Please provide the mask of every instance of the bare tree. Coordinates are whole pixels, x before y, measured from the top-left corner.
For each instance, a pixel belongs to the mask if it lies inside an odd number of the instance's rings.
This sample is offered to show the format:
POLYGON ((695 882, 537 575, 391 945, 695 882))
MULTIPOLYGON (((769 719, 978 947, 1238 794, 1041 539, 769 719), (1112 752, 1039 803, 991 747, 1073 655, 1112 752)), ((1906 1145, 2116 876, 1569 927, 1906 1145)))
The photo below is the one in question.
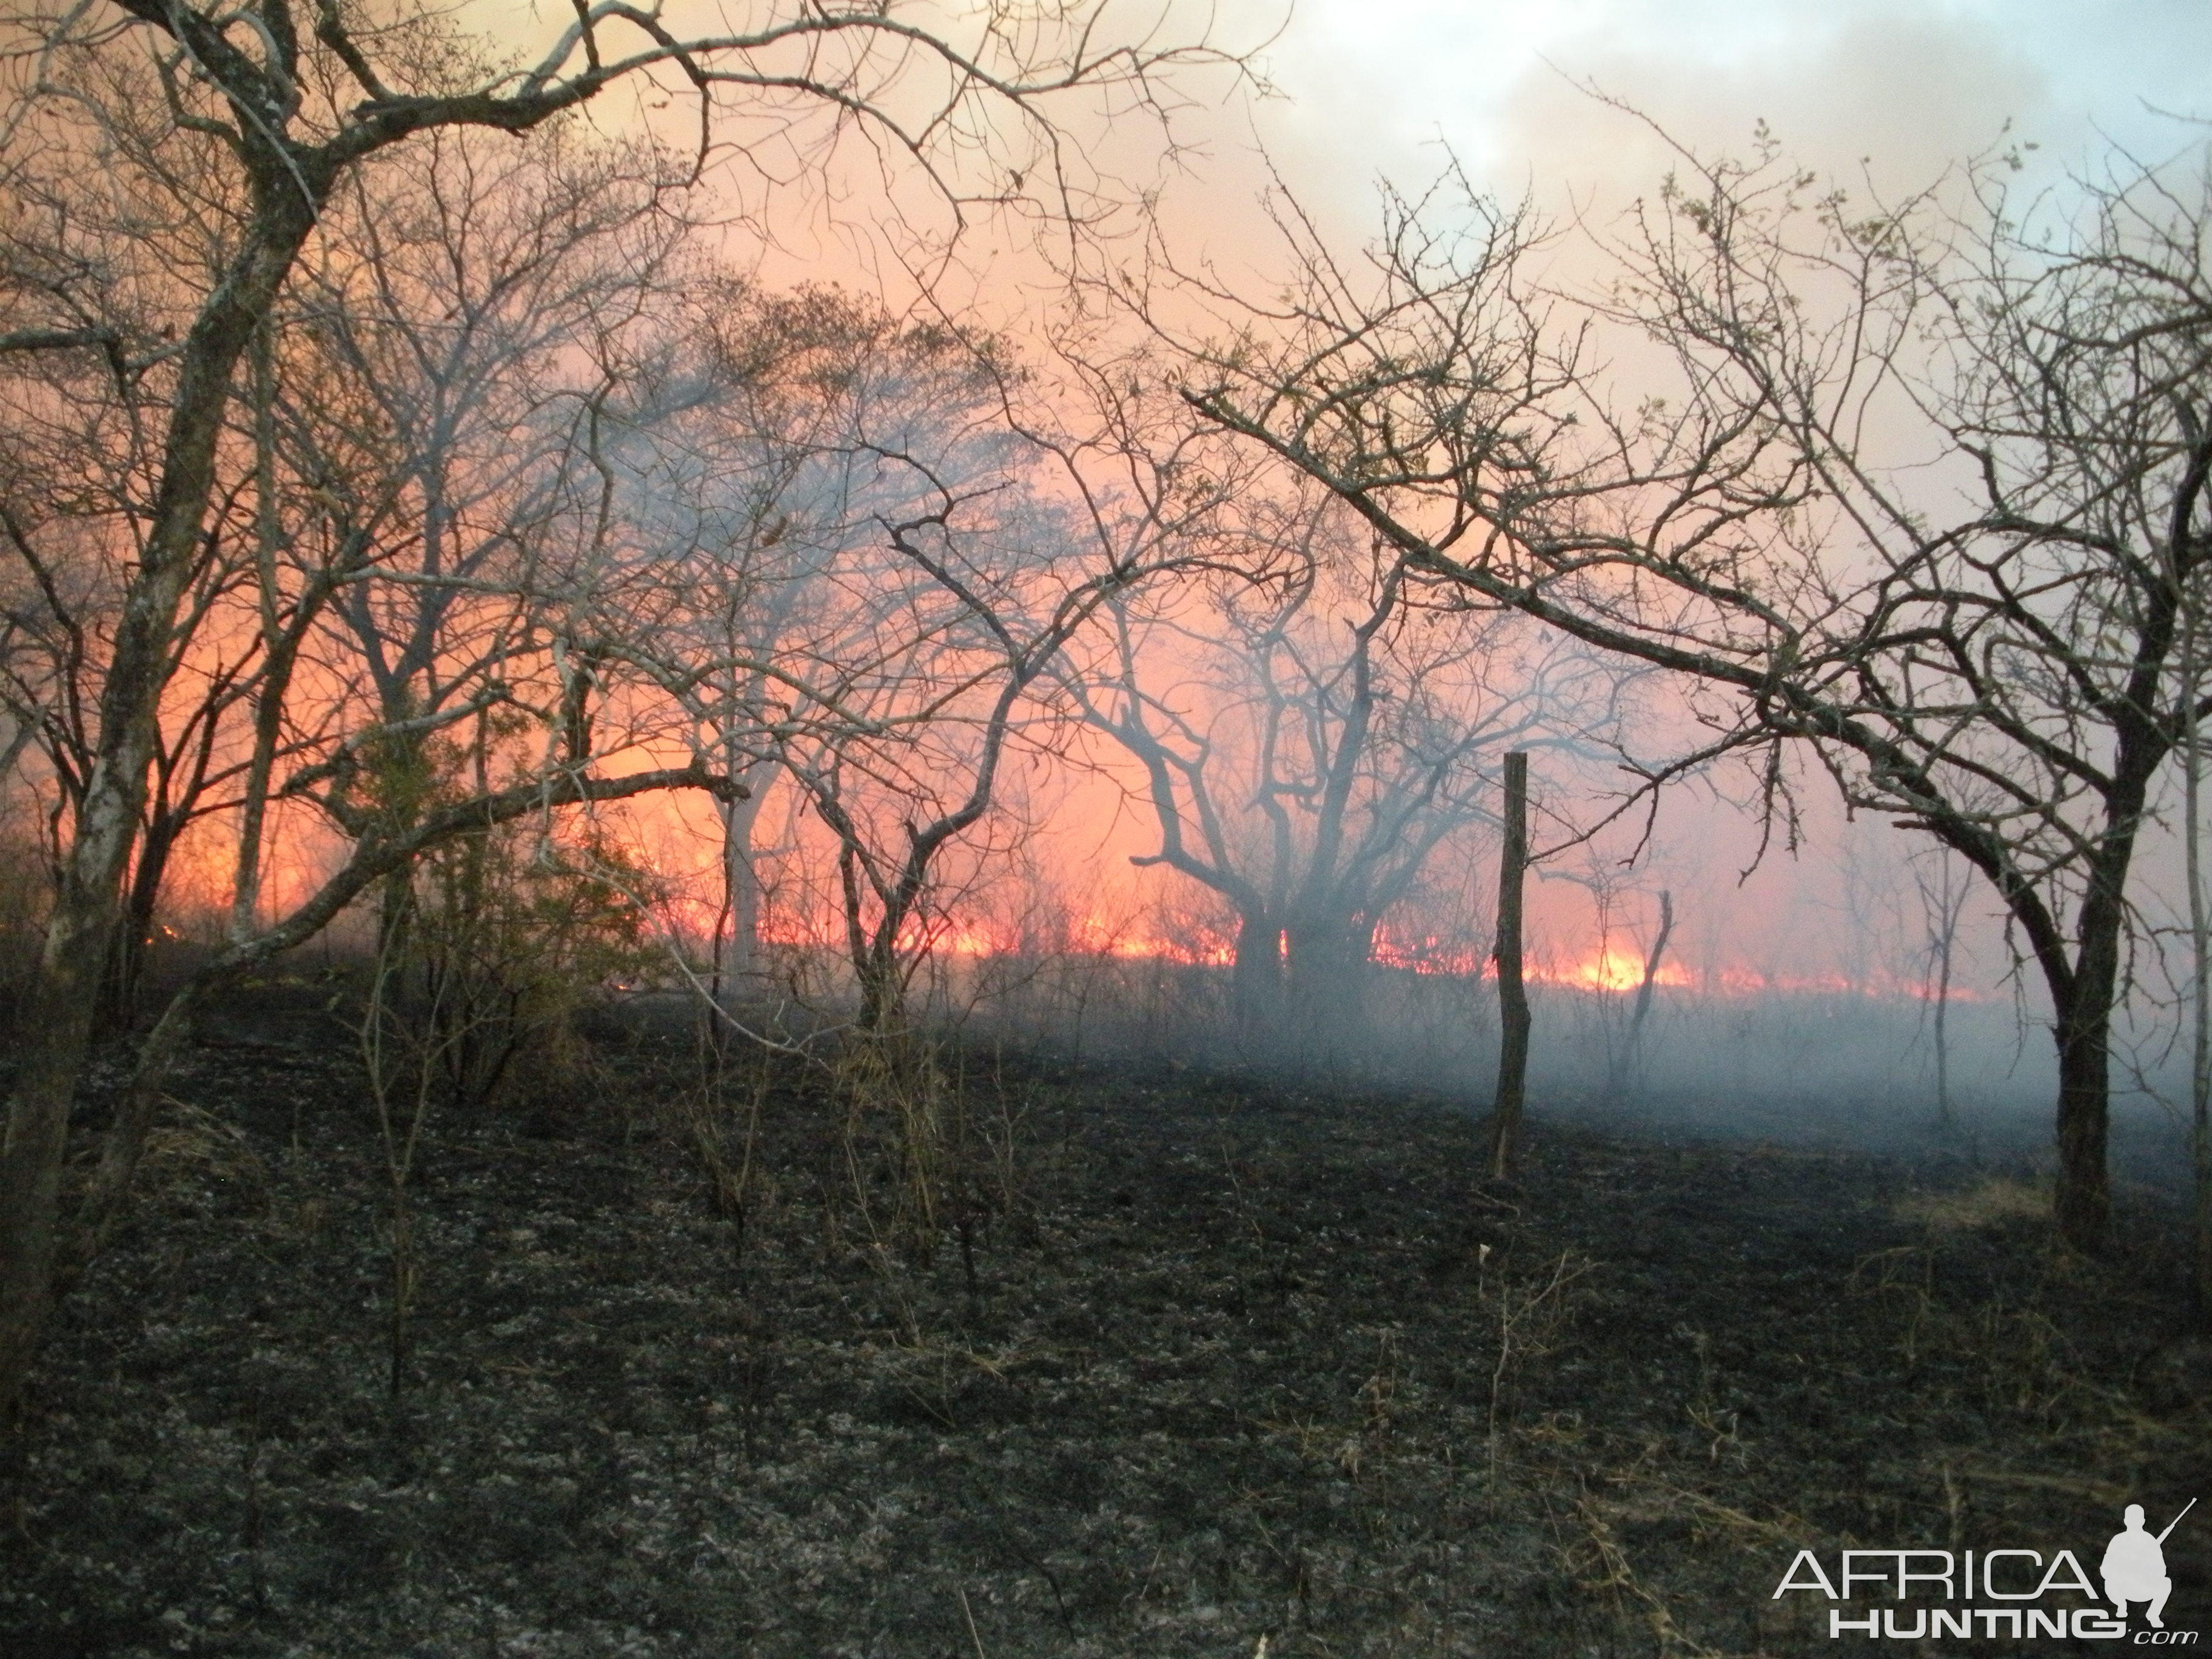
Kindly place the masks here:
MULTIPOLYGON (((76 326, 4 331, 6 500, 0 507, 0 555, 6 560, 11 637, 3 697, 34 768, 21 781, 43 799, 54 877, 94 769, 99 699, 127 585, 142 556, 156 495, 165 367, 196 283, 214 280, 222 259, 221 232, 229 205, 208 176, 160 155, 150 177, 88 178, 28 163, 0 168, 0 301, 17 318, 61 317, 76 326)), ((173 848, 220 793, 219 738, 251 672, 251 650, 229 641, 172 664, 150 738, 149 777, 139 810, 125 902, 104 951, 96 1019, 106 1029, 128 1023, 141 960, 173 848)), ((252 498, 235 468, 216 491, 179 594, 182 630, 200 627, 236 588, 252 498)))
POLYGON ((722 807, 713 993, 728 1010, 753 989, 765 892, 755 839, 760 815, 780 775, 779 741, 801 719, 830 714, 809 647, 833 591, 827 576, 853 525, 852 474, 836 437, 841 395, 894 332, 884 313, 827 289, 777 296, 726 276, 706 286, 693 339, 673 342, 657 368, 670 418, 641 425, 622 464, 641 548, 664 564, 678 582, 665 680, 748 795, 722 807))
POLYGON ((1528 827, 1528 755, 1516 749, 1505 756, 1496 938, 1492 954, 1498 984, 1501 1038, 1497 1083, 1489 1126, 1486 1173, 1492 1180, 1509 1178, 1516 1170, 1522 1121, 1531 1018, 1523 979, 1523 888, 1529 857, 1528 827))
POLYGON ((1938 1121, 1948 1127, 1954 1120, 1954 1099, 1951 1087, 1948 1018, 1953 994, 1959 932, 1966 901, 1971 894, 1970 878, 1954 866, 1947 849, 1939 846, 1932 860, 1916 860, 1912 875, 1921 906, 1926 942, 1927 997, 1935 1059, 1938 1121))
POLYGON ((1356 1048, 1363 1035, 1363 982, 1378 926, 1410 891, 1435 850, 1477 821, 1496 822, 1480 805, 1482 760, 1509 744, 1598 714, 1570 665, 1522 648, 1527 635, 1509 617, 1439 602, 1434 585, 1327 500, 1301 499, 1295 486, 1271 496, 1258 481, 1245 487, 1218 556, 1243 568, 1211 575, 1196 593, 1170 589, 1110 607, 1115 646, 1082 693, 1088 720, 1141 765, 1161 849, 1134 862, 1170 868, 1226 899, 1239 921, 1232 965, 1235 1008, 1247 1025, 1272 1039, 1291 1030, 1329 1052, 1356 1048))
POLYGON ((838 903, 860 996, 859 1025, 870 1031, 897 1028, 907 981, 932 942, 931 891, 942 857, 1001 802, 1003 770, 1016 747, 1036 754, 1052 750, 1067 723, 1047 699, 1065 649, 1101 610, 1185 559, 1184 529, 1171 515, 1172 502, 1142 495, 1116 502, 1096 489, 1084 495, 1081 516, 1040 498, 1028 475, 1040 463, 1081 464, 1073 443, 1038 452, 1024 440, 994 467, 962 477, 915 447, 877 452, 923 486, 907 516, 879 522, 893 563, 861 576, 871 599, 852 613, 866 620, 866 647, 845 653, 868 670, 837 681, 837 707, 865 719, 820 725, 782 746, 782 763, 835 840, 838 903))
POLYGON ((1644 958, 1626 1032, 1610 1072, 1610 1086, 1618 1093, 1632 1094, 1643 1085, 1644 1039, 1667 948, 1672 938, 1676 921, 1672 891, 1664 890, 1659 893, 1656 928, 1644 958))
MULTIPOLYGON (((975 343, 933 323, 916 323, 831 289, 774 295, 727 278, 711 285, 716 314, 697 334, 706 346, 673 350, 660 371, 673 418, 638 426, 621 465, 641 547, 669 582, 668 628, 656 655, 659 681, 751 793, 724 810, 717 967, 723 993, 742 996, 750 973, 763 894, 753 844, 754 825, 771 787, 794 775, 803 793, 825 793, 831 823, 867 787, 853 767, 861 744, 927 745, 909 727, 963 712, 934 701, 963 672, 960 646, 945 637, 945 608, 963 605, 900 550, 885 526, 930 514, 948 486, 971 498, 1024 489, 989 374, 977 370, 975 343)), ((903 775, 876 769, 888 805, 921 800, 960 762, 946 753, 903 775)), ((976 546, 981 515, 960 532, 976 546)))
MULTIPOLYGON (((1047 113, 1054 94, 1102 88, 1159 115, 1158 77, 1203 52, 1105 40, 1088 9, 1038 18, 991 10, 957 36, 885 15, 767 5, 720 33, 684 40, 623 0, 584 6, 541 58, 524 68, 485 65, 433 18, 410 10, 372 27, 330 0, 307 27, 287 0, 233 7, 119 0, 33 12, 20 21, 19 91, 0 118, 9 166, 112 177, 186 167, 212 178, 223 212, 221 264, 193 289, 173 339, 131 339, 49 290, 50 308, 23 317, 0 338, 8 357, 52 351, 119 351, 126 362, 157 361, 158 455, 139 555, 120 595, 83 790, 74 809, 0 1153, 0 1401, 20 1392, 51 1300, 70 1101, 86 1057, 100 950, 119 919, 122 879, 137 838, 163 699, 189 640, 179 628, 219 478, 218 460, 237 370, 334 198, 361 164, 429 131, 469 126, 524 132, 581 105, 618 80, 665 71, 689 81, 702 110, 702 163, 718 104, 784 125, 782 143, 803 145, 805 115, 818 111, 823 144, 860 127, 913 160, 953 203, 1018 198, 1024 177, 1054 179, 1064 222, 1080 222, 1091 186, 1047 113)), ((471 812, 497 814, 509 800, 574 801, 637 787, 637 779, 590 780, 580 759, 545 774, 532 797, 490 789, 471 812)), ((451 835, 473 818, 432 812, 412 828, 364 836, 349 871, 413 855, 433 825, 451 835)), ((217 958, 228 967, 333 914, 317 901, 217 958)), ((689 768, 659 783, 705 780, 689 768)))
POLYGON ((312 382, 316 404, 289 403, 283 434, 316 507, 381 529, 375 554, 335 597, 358 682, 331 688, 334 706, 365 702, 388 724, 432 720, 462 701, 519 638, 573 635, 577 611, 600 605, 614 556, 599 463, 607 402, 628 366, 628 342, 665 310, 688 227, 660 198, 674 185, 663 156, 586 147, 557 130, 516 142, 462 128, 430 133, 368 177, 358 173, 326 211, 311 257, 302 260, 286 307, 331 369, 312 382))
POLYGON ((2130 918, 2129 879, 2157 777, 2196 712, 2175 696, 2176 617, 2205 568, 2212 286, 2203 264, 2211 208, 2202 169, 2132 167, 2075 189, 2063 212, 2008 201, 2000 162, 1899 206, 1862 207, 1778 164, 1702 163, 1685 154, 1680 173, 1613 244, 1615 287, 1583 307, 1547 299, 1529 283, 1526 222, 1473 204, 1482 233, 1446 236, 1401 206, 1370 276, 1355 281, 1313 251, 1297 313, 1273 340, 1213 356, 1190 393, 1206 411, 1326 483, 1420 568, 1609 650, 1678 672, 1713 735, 1698 755, 1763 750, 1768 801, 1787 785, 1776 744, 1804 743, 1855 803, 1935 836, 1990 879, 2051 998, 2059 1065, 2057 1227, 2069 1244, 2094 1249, 2106 1236, 2109 1055, 2130 918), (1638 330, 1677 366, 1664 392, 1620 412, 1594 367, 1597 333, 1638 330))
MULTIPOLYGON (((1195 523, 1217 509, 1219 495, 1187 488, 1177 474, 1173 436, 1137 431, 1129 410, 1107 398, 1087 429, 1070 425, 1082 387, 1046 388, 1002 340, 960 329, 949 318, 901 319, 847 296, 818 289, 784 298, 744 295, 718 350, 726 386, 685 422, 674 471, 688 478, 668 530, 698 574, 668 680, 681 702, 755 777, 784 778, 830 840, 830 873, 805 900, 836 917, 866 1030, 897 1030, 907 982, 946 921, 945 895, 979 874, 994 839, 1021 833, 1005 809, 1009 759, 1041 757, 1066 733, 1057 698, 1063 650, 1101 607, 1192 556, 1195 523)), ((726 824, 725 858, 733 890, 748 852, 726 824)), ((1195 422, 1170 400, 1185 435, 1195 422)))

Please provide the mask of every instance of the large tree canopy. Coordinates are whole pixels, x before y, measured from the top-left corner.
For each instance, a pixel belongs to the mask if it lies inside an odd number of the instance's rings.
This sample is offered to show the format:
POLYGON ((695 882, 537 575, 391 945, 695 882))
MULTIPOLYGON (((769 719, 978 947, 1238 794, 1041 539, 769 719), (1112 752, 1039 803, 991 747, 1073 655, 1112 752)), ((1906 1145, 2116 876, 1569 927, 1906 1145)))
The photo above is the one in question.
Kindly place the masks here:
POLYGON ((2204 268, 2212 182, 2200 165, 2132 168, 2039 204, 2008 199, 2002 165, 1976 169, 1899 207, 1869 209, 1771 160, 1752 167, 1684 156, 1682 170, 1604 246, 1612 281, 1596 297, 1561 295, 1537 282, 1531 226, 1449 179, 1426 203, 1397 204, 1371 264, 1342 267, 1309 239, 1292 309, 1209 349, 1188 394, 1200 410, 1327 485, 1419 569, 1608 651, 1680 674, 1711 732, 1691 761, 1795 741, 1809 745, 1853 805, 1893 815, 1961 854, 1993 885, 2051 997, 2060 1072, 2058 1227, 2069 1242, 2093 1247, 2105 1236, 2110 1049, 2129 920, 2129 878, 2160 769, 2204 711, 2179 651, 2212 557, 2212 274, 2204 268), (1624 340, 1666 365, 1639 398, 1599 356, 1624 340))

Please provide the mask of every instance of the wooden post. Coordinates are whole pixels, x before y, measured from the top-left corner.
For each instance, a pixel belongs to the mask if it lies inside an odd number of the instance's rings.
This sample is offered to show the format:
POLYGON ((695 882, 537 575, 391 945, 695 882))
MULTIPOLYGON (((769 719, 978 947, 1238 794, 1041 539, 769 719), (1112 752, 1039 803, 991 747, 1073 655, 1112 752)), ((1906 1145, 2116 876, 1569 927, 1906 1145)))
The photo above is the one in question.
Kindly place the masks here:
POLYGON ((1488 1176, 1494 1179, 1510 1176, 1516 1164, 1522 1113, 1530 1021, 1522 973, 1522 886, 1528 856, 1527 823, 1528 760, 1525 751, 1512 751, 1505 757, 1504 829, 1494 957, 1498 969, 1501 1036, 1498 1077, 1491 1126, 1488 1176))

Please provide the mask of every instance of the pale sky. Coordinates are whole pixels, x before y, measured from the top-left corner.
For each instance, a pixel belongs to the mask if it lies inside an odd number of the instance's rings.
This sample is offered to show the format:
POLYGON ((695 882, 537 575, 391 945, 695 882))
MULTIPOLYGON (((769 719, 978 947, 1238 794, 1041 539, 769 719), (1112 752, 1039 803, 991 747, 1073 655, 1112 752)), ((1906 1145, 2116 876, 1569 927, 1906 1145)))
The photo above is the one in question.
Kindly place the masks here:
MULTIPOLYGON (((1448 143, 1484 185, 1510 201, 1529 194, 1549 215, 1625 202, 1655 187, 1669 161, 1656 137, 1577 90, 1583 80, 1638 107, 1704 153, 1744 152, 1762 118, 1793 159, 1851 184, 1864 172, 1887 191, 1928 185, 1951 161, 2016 143, 2039 146, 2031 159, 2050 173, 2089 163, 2116 141, 2154 161, 2212 136, 2212 0, 1836 0, 1792 7, 1765 0, 1107 0, 1101 36, 1126 39, 1167 13, 1155 43, 1205 33, 1231 51, 1264 46, 1259 63, 1284 96, 1254 107, 1227 92, 1226 76, 1188 76, 1178 84, 1200 106, 1179 118, 1179 137, 1198 147, 1164 201, 1176 249, 1261 269, 1264 227, 1250 207, 1267 182, 1260 147, 1333 234, 1357 242, 1373 230, 1377 178, 1414 189, 1436 174, 1448 143)), ((771 281, 875 262, 860 250, 874 185, 854 177, 817 224, 786 194, 771 281)), ((471 0, 468 14, 516 50, 544 45, 567 14, 554 0, 471 0)), ((1124 151, 1133 179, 1149 173, 1157 137, 1133 118, 1109 137, 1081 129, 1078 148, 1108 157, 1124 151)), ((671 0, 669 15, 680 33, 738 22, 723 0, 671 0)), ((894 15, 920 24, 939 19, 958 40, 969 0, 904 0, 894 15)), ((689 144, 694 116, 683 96, 653 119, 673 144, 689 144)), ((595 104, 594 118, 617 130, 637 117, 633 99, 617 94, 595 104)), ((747 200, 757 197, 760 179, 737 161, 716 171, 747 200)), ((743 123, 724 120, 719 137, 742 142, 743 123)))
MULTIPOLYGON (((2212 7, 2199 0, 1826 0, 1817 8, 1744 0, 1300 0, 1268 62, 1291 101, 1265 112, 1262 129, 1286 161, 1353 177, 1421 167, 1422 149, 1441 137, 1502 191, 1634 166, 1638 146, 1627 125, 1575 94, 1569 79, 1591 78, 1700 146, 1742 145, 1762 117, 1788 148, 1817 166, 1848 169, 1863 155, 1909 174, 1998 142, 2004 127, 2063 161, 2103 148, 2099 131, 2151 155, 2181 147, 2189 131, 2146 106, 2212 117, 2212 7)), ((1259 9, 1252 0, 1237 0, 1226 15, 1259 9)))

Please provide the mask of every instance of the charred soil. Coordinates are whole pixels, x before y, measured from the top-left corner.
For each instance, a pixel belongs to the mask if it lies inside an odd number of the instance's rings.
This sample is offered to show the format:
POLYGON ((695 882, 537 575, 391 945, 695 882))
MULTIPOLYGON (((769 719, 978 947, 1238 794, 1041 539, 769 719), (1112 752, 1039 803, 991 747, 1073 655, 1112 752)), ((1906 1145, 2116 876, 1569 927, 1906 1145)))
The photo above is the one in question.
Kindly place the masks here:
MULTIPOLYGON (((198 1048, 150 1158, 133 1222, 64 1309, 21 1428, 0 1455, 0 1650, 18 1659, 106 1655, 1236 1656, 1613 1655, 1832 1653, 1826 1598, 1773 1593, 1799 1549, 2069 1547, 2090 1566, 2130 1500, 2162 1519, 2211 1485, 2212 1347, 2191 1334, 2172 1210, 2124 1192, 2116 1249, 2094 1262, 2052 1253, 2031 1182, 1990 1170, 1534 1124, 1519 1180, 1478 1182, 1479 1123, 1450 1103, 1297 1085, 1252 1073, 966 1055, 907 1084, 780 1060, 703 1087, 684 1043, 636 1036, 603 1044, 593 1085, 524 1109, 435 1113, 415 1180, 416 1310, 392 1388, 390 1207, 382 1149, 346 1035, 315 1012, 235 1007, 198 1048)), ((2191 1517, 2167 1544, 2177 1629, 2212 1620, 2211 1518, 2191 1517)), ((2011 1651, 1995 1641, 1885 1644, 1881 1651, 2011 1651)))

